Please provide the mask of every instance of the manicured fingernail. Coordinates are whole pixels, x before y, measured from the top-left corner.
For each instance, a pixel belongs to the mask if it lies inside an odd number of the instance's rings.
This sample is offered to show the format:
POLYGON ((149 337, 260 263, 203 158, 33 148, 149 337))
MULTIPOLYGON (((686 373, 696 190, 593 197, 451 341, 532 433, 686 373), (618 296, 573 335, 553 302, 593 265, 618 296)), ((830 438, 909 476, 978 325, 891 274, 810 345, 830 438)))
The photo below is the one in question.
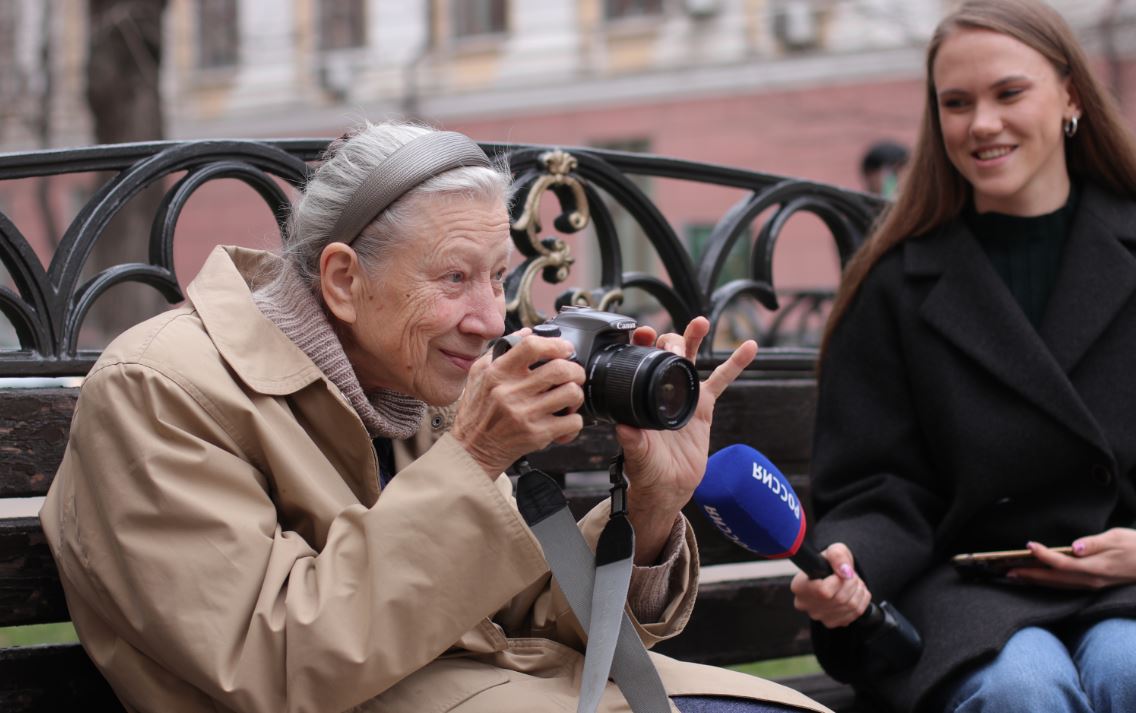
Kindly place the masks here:
POLYGON ((1037 547, 1037 543, 1032 541, 1028 541, 1026 544, 1026 548, 1032 551, 1037 547))
POLYGON ((1072 546, 1073 551, 1076 555, 1080 555, 1084 554, 1085 548, 1085 544, 1082 542, 1075 542, 1072 546))
POLYGON ((855 573, 852 567, 847 564, 842 564, 839 569, 840 575, 845 579, 849 580, 853 578, 855 573))

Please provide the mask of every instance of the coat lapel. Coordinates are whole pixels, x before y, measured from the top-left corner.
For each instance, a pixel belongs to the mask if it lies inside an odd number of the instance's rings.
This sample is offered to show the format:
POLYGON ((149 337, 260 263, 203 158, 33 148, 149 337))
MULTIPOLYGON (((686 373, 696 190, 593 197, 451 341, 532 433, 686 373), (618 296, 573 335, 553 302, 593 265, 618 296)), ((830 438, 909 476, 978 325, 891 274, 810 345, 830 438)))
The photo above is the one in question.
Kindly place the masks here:
POLYGON ((948 341, 1001 381, 1076 433, 1101 448, 1105 442, 1095 422, 1051 352, 1020 308, 970 231, 959 221, 931 236, 907 242, 905 250, 905 268, 909 276, 928 276, 941 273, 920 308, 921 317, 948 341))
POLYGON ((1039 333, 1064 372, 1070 373, 1089 348, 1115 319, 1120 311, 1136 294, 1136 210, 1133 206, 1090 186, 1086 188, 1063 257, 1055 288, 1039 333))

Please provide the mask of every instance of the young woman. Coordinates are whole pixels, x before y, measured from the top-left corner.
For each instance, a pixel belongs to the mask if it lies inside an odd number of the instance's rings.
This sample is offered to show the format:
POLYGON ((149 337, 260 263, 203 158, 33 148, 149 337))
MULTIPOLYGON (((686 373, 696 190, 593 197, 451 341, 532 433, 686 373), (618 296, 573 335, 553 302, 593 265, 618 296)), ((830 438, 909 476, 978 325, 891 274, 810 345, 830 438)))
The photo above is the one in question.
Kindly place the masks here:
POLYGON ((812 617, 818 655, 827 669, 898 710, 1136 711, 1136 460, 1136 194, 1136 145, 1111 99, 1092 76, 1084 54, 1060 15, 1038 0, 973 0, 940 22, 927 51, 927 99, 921 133, 898 200, 848 268, 828 329, 822 359, 814 457, 817 534, 837 575, 818 581, 794 578, 796 605, 812 617), (910 619, 925 640, 922 657, 904 672, 867 674, 857 637, 847 628, 872 598, 890 601, 910 619), (1036 562, 999 578, 965 579, 950 563, 954 554, 1020 548, 1032 549, 1036 562), (1073 547, 1069 555, 1051 550, 1059 544, 1073 547))

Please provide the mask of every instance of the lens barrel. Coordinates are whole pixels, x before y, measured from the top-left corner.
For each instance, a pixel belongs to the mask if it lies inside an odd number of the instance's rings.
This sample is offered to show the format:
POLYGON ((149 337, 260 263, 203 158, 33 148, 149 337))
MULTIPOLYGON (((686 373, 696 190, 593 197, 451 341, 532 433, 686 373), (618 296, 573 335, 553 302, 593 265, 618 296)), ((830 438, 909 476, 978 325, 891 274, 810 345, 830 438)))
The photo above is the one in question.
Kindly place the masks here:
POLYGON ((684 358, 661 349, 614 343, 593 354, 586 368, 587 373, 585 409, 597 418, 654 430, 675 430, 683 427, 693 415, 699 397, 699 379, 693 364, 684 358))

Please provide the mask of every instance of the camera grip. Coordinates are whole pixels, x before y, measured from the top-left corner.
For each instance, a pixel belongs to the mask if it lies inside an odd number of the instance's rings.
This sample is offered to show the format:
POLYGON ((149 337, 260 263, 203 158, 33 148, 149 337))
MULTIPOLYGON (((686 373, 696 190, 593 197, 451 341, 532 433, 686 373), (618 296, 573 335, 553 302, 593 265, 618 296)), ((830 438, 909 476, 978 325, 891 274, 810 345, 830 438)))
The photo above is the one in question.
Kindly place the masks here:
POLYGON ((496 338, 491 344, 490 348, 492 352, 492 358, 495 360, 507 352, 523 338, 515 333, 496 338))
MULTIPOLYGON (((490 345, 494 361, 515 346, 524 338, 514 333, 494 339, 490 345)), ((561 336, 561 330, 554 325, 548 324, 539 324, 532 328, 532 333, 537 336, 556 338, 561 336)), ((534 369, 547 362, 543 360, 530 365, 530 369, 534 369)), ((574 351, 567 359, 574 361, 577 357, 574 351)))

